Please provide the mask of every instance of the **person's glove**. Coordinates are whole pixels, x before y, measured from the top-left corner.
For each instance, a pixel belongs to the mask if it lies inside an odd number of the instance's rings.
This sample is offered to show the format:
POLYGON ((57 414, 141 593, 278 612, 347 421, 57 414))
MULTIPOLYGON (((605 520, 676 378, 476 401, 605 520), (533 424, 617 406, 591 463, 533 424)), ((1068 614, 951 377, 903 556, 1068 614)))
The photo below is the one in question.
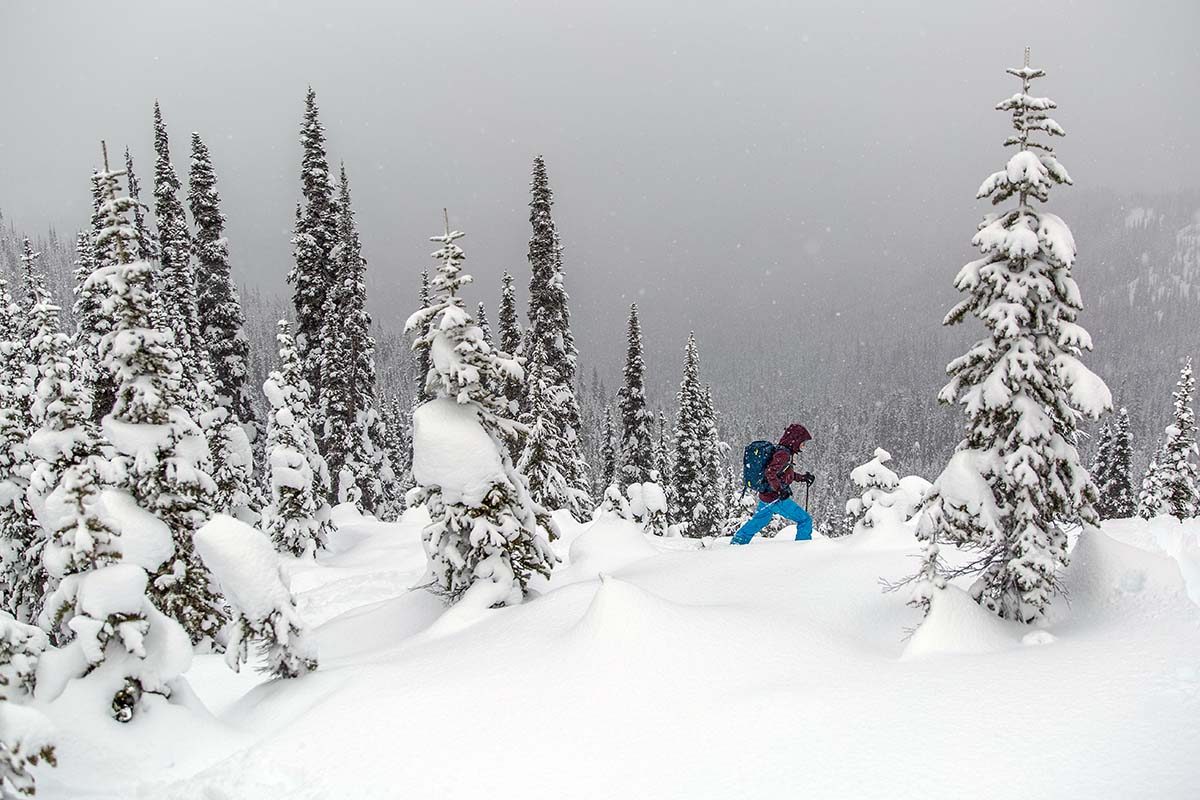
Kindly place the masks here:
POLYGON ((815 480, 815 476, 811 472, 807 472, 799 477, 799 480, 807 485, 811 486, 815 480))

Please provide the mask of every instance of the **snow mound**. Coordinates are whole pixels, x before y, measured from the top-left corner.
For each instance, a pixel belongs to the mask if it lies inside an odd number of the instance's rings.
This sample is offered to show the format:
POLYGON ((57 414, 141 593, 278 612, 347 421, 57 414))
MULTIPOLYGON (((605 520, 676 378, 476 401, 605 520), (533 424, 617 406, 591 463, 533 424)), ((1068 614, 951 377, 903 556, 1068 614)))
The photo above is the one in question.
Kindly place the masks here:
POLYGON ((1175 560, 1187 588, 1188 595, 1195 604, 1200 605, 1200 520, 1194 519, 1180 521, 1173 517, 1163 515, 1147 522, 1139 518, 1105 521, 1103 528, 1104 533, 1121 542, 1152 552, 1166 554, 1175 560))
POLYGON ((440 487, 445 502, 449 504, 462 502, 476 506, 492 483, 506 481, 505 474, 498 449, 480 422, 474 406, 457 404, 453 399, 443 398, 430 401, 415 409, 413 426, 414 452, 413 476, 420 485, 440 487))
POLYGON ((649 592, 631 583, 602 574, 599 586, 583 617, 568 631, 568 637, 577 644, 590 645, 600 644, 606 649, 627 658, 633 653, 662 648, 666 644, 664 637, 689 635, 685 608, 649 592))
POLYGON ((1100 531, 1091 530, 1082 533, 1070 554, 1070 563, 1064 574, 1064 587, 1071 604, 1071 612, 1077 615, 1092 612, 1105 612, 1128 605, 1187 603, 1184 582, 1177 564, 1169 556, 1122 543, 1100 531))
POLYGON ((658 555, 659 551, 654 547, 636 523, 618 518, 602 518, 594 522, 571 543, 568 553, 572 572, 588 574, 589 577, 618 570, 640 560, 658 555))
POLYGON ((1018 645, 1021 635, 1019 626, 999 619, 981 607, 963 590, 953 585, 941 590, 935 590, 931 598, 931 605, 928 615, 909 641, 901 657, 906 660, 944 654, 978 654, 1002 651, 1018 645))

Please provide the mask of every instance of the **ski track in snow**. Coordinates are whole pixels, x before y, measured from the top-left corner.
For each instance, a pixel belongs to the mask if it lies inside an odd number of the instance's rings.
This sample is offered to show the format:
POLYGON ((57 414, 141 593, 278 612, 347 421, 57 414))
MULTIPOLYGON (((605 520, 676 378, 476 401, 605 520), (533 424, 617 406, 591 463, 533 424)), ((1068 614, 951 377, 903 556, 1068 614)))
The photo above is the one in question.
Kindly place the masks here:
POLYGON ((198 800, 337 798, 629 798, 926 797, 1200 797, 1200 587, 1198 530, 1121 520, 1082 542, 1066 579, 1071 604, 1059 600, 1044 631, 992 619, 953 589, 937 597, 930 623, 907 642, 904 633, 920 621, 901 595, 880 593, 878 578, 899 578, 915 568, 916 545, 906 527, 806 543, 778 539, 698 550, 694 542, 654 539, 652 556, 619 533, 568 524, 555 548, 564 562, 534 600, 518 607, 455 615, 416 585, 425 567, 417 518, 390 525, 341 514, 341 529, 317 563, 289 560, 286 568, 302 614, 314 629, 322 668, 304 679, 267 682, 248 669, 235 676, 217 655, 199 656, 187 676, 195 701, 184 691, 123 727, 107 718, 104 699, 71 690, 48 710, 59 728, 59 769, 39 769, 39 797, 198 800), (618 544, 605 554, 605 533, 618 544))

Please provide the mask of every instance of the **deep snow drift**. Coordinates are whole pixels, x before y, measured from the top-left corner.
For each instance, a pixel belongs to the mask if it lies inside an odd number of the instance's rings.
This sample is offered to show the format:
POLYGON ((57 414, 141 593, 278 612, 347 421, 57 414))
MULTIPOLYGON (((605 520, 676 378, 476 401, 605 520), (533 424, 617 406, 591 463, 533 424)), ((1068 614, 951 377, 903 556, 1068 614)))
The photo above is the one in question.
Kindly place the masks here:
POLYGON ((646 538, 629 523, 608 519, 589 530, 558 516, 564 535, 554 546, 564 561, 529 603, 507 609, 445 613, 436 597, 409 589, 424 571, 419 512, 392 526, 339 510, 339 531, 316 563, 283 559, 300 612, 313 631, 321 669, 297 680, 268 682, 250 669, 235 676, 217 656, 197 656, 172 704, 160 703, 125 727, 107 718, 105 698, 71 690, 46 710, 58 727, 59 769, 39 769, 39 798, 292 799, 305 798, 632 798, 925 797, 1190 798, 1200 794, 1200 523, 1120 521, 1078 541, 1065 583, 1071 603, 1060 598, 1045 629, 996 621, 954 588, 935 596, 929 623, 905 639, 920 617, 898 594, 881 594, 877 581, 910 573, 918 548, 906 525, 883 526, 840 540, 755 540, 750 547, 697 550, 691 540, 646 538))

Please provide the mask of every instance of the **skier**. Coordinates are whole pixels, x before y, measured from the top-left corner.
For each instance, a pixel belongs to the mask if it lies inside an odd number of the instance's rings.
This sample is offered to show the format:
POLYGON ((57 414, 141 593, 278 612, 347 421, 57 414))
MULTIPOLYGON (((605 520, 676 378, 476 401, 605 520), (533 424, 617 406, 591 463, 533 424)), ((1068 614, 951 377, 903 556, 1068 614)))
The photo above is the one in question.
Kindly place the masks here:
MULTIPOLYGON (((797 528, 796 541, 811 541, 813 520, 810 514, 791 498, 791 483, 802 482, 811 486, 814 479, 813 473, 796 474, 792 464, 793 457, 812 437, 804 426, 797 423, 788 426, 764 467, 757 483, 748 479, 747 484, 762 487, 756 512, 734 535, 731 544, 736 545, 748 544, 754 535, 760 531, 778 514, 796 523, 797 528)), ((753 443, 747 450, 746 465, 751 463, 751 448, 764 443, 753 443)))

